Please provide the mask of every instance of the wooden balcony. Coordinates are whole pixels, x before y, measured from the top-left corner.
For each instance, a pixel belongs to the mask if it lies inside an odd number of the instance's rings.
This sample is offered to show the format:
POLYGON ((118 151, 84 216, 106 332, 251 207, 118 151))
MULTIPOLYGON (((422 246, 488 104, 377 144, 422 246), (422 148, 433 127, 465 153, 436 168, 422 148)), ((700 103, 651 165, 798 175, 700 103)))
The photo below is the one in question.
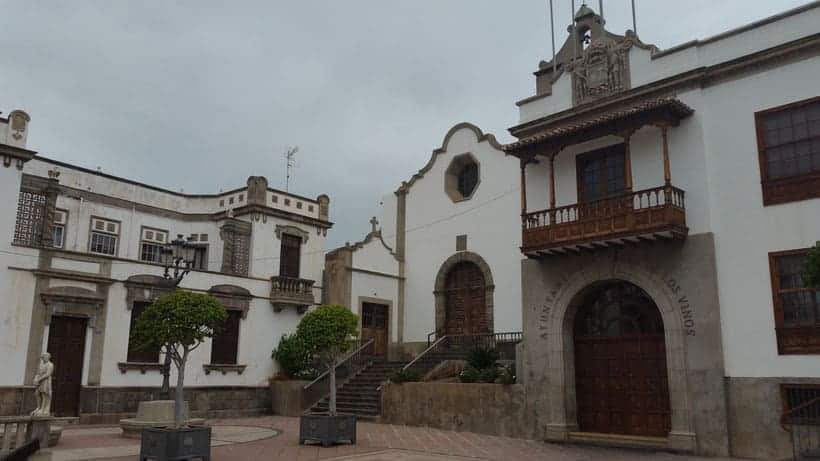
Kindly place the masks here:
POLYGON ((300 314, 306 311, 309 306, 315 304, 313 289, 315 281, 304 279, 279 276, 271 277, 272 282, 270 300, 275 312, 280 312, 284 309, 289 307, 296 308, 300 314))
POLYGON ((523 221, 522 252, 531 257, 540 257, 636 243, 649 240, 685 238, 688 232, 685 215, 684 191, 670 185, 625 194, 600 200, 543 210, 525 214, 523 221))

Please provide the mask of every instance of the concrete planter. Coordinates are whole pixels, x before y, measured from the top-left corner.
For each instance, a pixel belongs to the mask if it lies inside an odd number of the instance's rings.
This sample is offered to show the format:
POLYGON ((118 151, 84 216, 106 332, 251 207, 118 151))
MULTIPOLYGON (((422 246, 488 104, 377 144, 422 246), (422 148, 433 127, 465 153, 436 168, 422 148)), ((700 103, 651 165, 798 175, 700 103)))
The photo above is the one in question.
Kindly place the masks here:
POLYGON ((139 460, 166 461, 188 460, 196 458, 206 461, 210 461, 211 457, 211 428, 207 426, 195 426, 179 428, 157 428, 151 427, 143 429, 139 460))
POLYGON ((326 414, 305 414, 300 417, 300 430, 299 441, 300 445, 304 444, 308 441, 320 442, 324 447, 329 447, 336 443, 347 441, 352 444, 356 444, 356 424, 357 420, 355 415, 340 415, 333 416, 326 414))

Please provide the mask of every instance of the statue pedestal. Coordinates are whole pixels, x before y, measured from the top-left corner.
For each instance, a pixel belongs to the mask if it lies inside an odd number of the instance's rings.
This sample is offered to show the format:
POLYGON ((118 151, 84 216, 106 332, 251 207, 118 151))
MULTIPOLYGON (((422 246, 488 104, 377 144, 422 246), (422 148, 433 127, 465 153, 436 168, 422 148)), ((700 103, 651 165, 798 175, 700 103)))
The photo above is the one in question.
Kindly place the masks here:
MULTIPOLYGON (((137 439, 141 438, 143 428, 152 427, 158 428, 165 427, 170 427, 174 425, 174 413, 175 403, 173 400, 141 401, 138 407, 137 417, 120 420, 120 425, 123 437, 137 439)), ((185 401, 183 415, 186 425, 204 425, 204 418, 188 418, 188 405, 185 401)))
POLYGON ((62 427, 57 425, 53 425, 55 418, 48 416, 23 416, 19 417, 0 417, 0 441, 2 441, 0 451, 1 453, 5 449, 11 450, 16 448, 20 444, 36 439, 40 440, 40 448, 45 448, 56 445, 60 438, 62 431, 62 427))

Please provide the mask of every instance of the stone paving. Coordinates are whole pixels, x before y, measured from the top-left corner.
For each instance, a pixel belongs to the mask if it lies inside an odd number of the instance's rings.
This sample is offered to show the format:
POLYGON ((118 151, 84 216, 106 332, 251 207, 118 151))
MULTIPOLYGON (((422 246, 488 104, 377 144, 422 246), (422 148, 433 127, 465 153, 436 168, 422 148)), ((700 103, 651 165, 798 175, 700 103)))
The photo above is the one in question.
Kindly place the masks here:
MULTIPOLYGON (((561 445, 463 432, 455 432, 419 427, 396 426, 362 422, 358 426, 358 444, 354 446, 342 445, 330 448, 298 445, 298 418, 267 416, 252 418, 208 421, 214 426, 213 461, 263 461, 343 460, 358 461, 456 461, 473 460, 502 461, 585 461, 589 460, 622 461, 673 461, 720 460, 717 458, 703 458, 655 452, 561 445)), ((139 441, 121 438, 117 427, 102 427, 78 426, 66 428, 59 445, 46 453, 36 456, 36 460, 66 461, 85 460, 132 461, 138 459, 139 441)))

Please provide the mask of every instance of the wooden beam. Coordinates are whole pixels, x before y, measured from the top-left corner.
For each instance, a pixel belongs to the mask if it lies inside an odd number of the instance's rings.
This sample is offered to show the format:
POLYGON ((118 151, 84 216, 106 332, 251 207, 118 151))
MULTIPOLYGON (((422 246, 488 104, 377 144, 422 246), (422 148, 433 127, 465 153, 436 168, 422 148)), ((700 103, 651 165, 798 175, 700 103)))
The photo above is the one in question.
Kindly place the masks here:
POLYGON ((631 137, 635 130, 628 130, 621 135, 624 140, 625 158, 625 187, 628 192, 632 192, 633 188, 633 182, 631 160, 631 137))
POLYGON ((527 203, 526 180, 526 166, 528 162, 522 159, 520 162, 521 173, 520 180, 521 208, 522 224, 525 224, 525 222, 527 211, 527 203))
POLYGON ((670 187, 671 183, 671 173, 669 156, 668 139, 668 127, 664 125, 665 126, 661 126, 661 130, 663 149, 663 157, 664 177, 665 185, 670 187))
POLYGON ((550 156, 550 209, 554 209, 556 205, 555 188, 555 169, 554 164, 555 154, 550 156))

